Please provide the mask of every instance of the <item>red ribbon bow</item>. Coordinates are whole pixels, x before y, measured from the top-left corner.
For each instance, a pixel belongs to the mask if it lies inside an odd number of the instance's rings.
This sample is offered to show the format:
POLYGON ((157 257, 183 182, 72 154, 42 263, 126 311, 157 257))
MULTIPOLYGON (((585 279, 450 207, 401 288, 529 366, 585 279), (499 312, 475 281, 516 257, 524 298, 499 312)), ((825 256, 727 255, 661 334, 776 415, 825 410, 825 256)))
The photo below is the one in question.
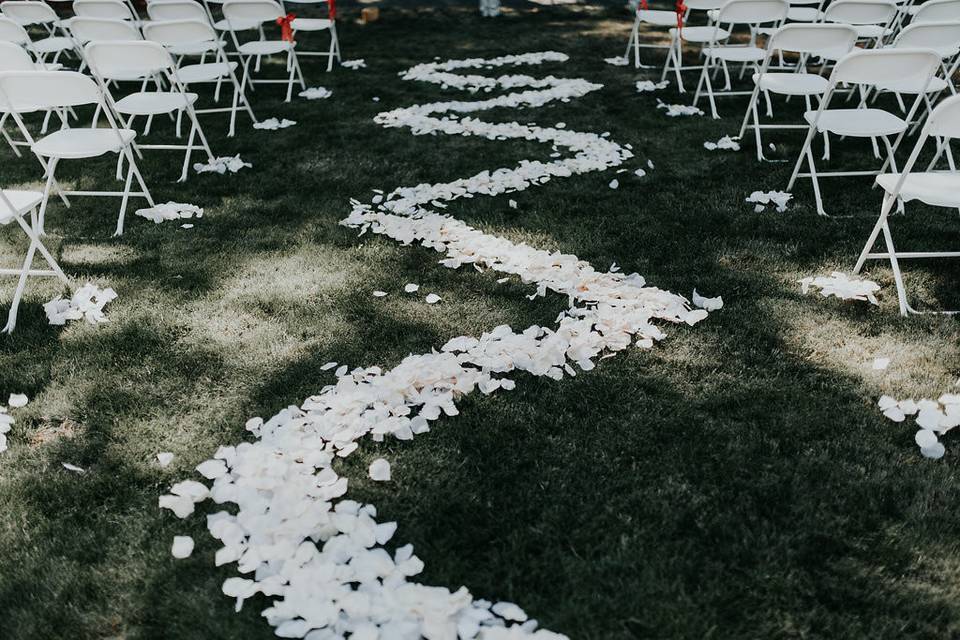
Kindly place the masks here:
POLYGON ((292 22, 297 16, 293 13, 289 13, 284 16, 276 19, 276 23, 281 26, 281 37, 283 41, 292 42, 294 41, 292 22))
POLYGON ((640 8, 645 11, 649 9, 648 1, 646 0, 641 0, 640 4, 640 8))
POLYGON ((336 7, 335 0, 328 0, 328 16, 331 21, 335 20, 336 16, 336 7))
POLYGON ((678 32, 682 32, 683 23, 684 19, 684 15, 687 10, 687 6, 685 5, 684 0, 676 0, 676 5, 675 9, 677 18, 677 24, 678 32))

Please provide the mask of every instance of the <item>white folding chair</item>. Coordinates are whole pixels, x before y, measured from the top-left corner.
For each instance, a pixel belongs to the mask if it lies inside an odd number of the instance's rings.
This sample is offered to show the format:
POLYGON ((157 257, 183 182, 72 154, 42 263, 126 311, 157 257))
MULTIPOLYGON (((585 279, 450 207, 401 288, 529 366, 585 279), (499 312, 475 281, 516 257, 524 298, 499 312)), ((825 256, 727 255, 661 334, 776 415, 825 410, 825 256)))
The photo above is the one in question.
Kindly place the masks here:
MULTIPOLYGON (((25 50, 15 43, 0 41, 0 72, 13 71, 25 71, 46 70, 49 65, 35 62, 25 50)), ((7 142, 17 157, 23 157, 18 147, 30 148, 34 143, 34 138, 21 120, 13 120, 22 135, 23 140, 15 140, 6 132, 5 125, 12 114, 13 108, 0 93, 0 134, 7 142)), ((44 118, 44 123, 42 131, 46 130, 47 123, 51 112, 47 111, 44 118)), ((44 159, 37 157, 45 173, 48 165, 44 159)), ((69 207, 70 203, 66 196, 58 191, 64 204, 69 207)), ((21 110, 21 113, 32 113, 39 110, 32 108, 21 110)), ((59 184, 54 183, 55 188, 59 190, 59 184)))
MULTIPOLYGON (((937 96, 943 91, 948 89, 952 95, 957 93, 952 79, 960 61, 960 21, 945 22, 913 23, 901 30, 891 48, 925 48, 935 50, 941 56, 941 64, 937 74, 927 83, 922 98, 928 114, 932 109, 937 96)), ((906 111, 901 95, 918 96, 924 88, 917 80, 896 82, 882 82, 877 85, 878 94, 882 92, 894 93, 900 105, 902 111, 906 111)))
POLYGON ((74 50, 74 43, 66 34, 58 35, 61 25, 60 19, 50 6, 42 1, 8 0, 0 5, 4 17, 8 18, 24 27, 36 25, 45 30, 46 37, 36 40, 31 40, 29 47, 43 62, 49 54, 54 56, 52 62, 56 63, 60 55, 74 50))
POLYGON ((803 23, 791 23, 781 27, 770 37, 764 62, 760 71, 753 76, 754 88, 749 100, 738 137, 742 139, 748 128, 753 129, 758 161, 764 161, 761 130, 780 129, 809 129, 807 124, 760 124, 758 104, 760 91, 764 94, 768 118, 773 116, 770 94, 802 97, 806 103, 807 110, 812 110, 811 97, 822 98, 829 88, 829 81, 822 75, 806 72, 806 61, 811 56, 830 55, 832 60, 842 58, 852 50, 858 38, 857 30, 850 25, 803 23), (800 55, 797 70, 792 72, 770 72, 774 54, 791 53, 800 55))
POLYGON ((296 5, 296 8, 322 5, 326 5, 327 11, 327 18, 317 18, 296 16, 290 23, 295 36, 297 32, 315 32, 330 31, 330 43, 327 51, 306 49, 298 47, 298 56, 326 56, 328 60, 327 71, 333 70, 334 59, 341 61, 340 49, 336 27, 336 15, 335 0, 281 0, 284 6, 289 5, 296 5))
POLYGON ((674 72, 679 93, 684 93, 685 89, 681 75, 683 71, 702 69, 702 65, 683 65, 683 43, 688 42, 694 44, 704 45, 710 42, 723 42, 731 35, 723 29, 716 30, 711 21, 707 26, 685 26, 691 12, 695 10, 709 13, 720 8, 727 0, 687 0, 685 5, 687 9, 684 19, 684 26, 680 28, 674 27, 669 30, 671 39, 669 47, 669 52, 662 71, 661 80, 665 80, 670 70, 674 72))
POLYGON ((137 144, 138 150, 184 150, 184 160, 179 182, 186 182, 191 157, 194 149, 204 150, 210 163, 214 158, 205 135, 197 119, 193 106, 198 97, 196 93, 187 92, 178 76, 175 63, 169 52, 159 43, 141 40, 125 42, 90 42, 85 49, 85 56, 95 77, 99 80, 110 105, 117 114, 127 119, 123 126, 132 130, 134 119, 139 116, 148 117, 144 135, 148 135, 150 119, 155 116, 168 114, 176 117, 177 137, 180 137, 181 121, 185 114, 191 126, 186 144, 137 144), (108 88, 108 82, 138 81, 145 82, 158 76, 164 77, 170 90, 142 91, 129 94, 115 101, 108 88), (199 144, 194 143, 199 137, 199 144))
MULTIPOLYGON (((208 15, 208 20, 213 28, 217 31, 225 33, 231 31, 231 25, 224 15, 223 10, 223 6, 227 0, 202 0, 208 15), (221 17, 218 19, 213 9, 216 7, 221 17)), ((257 30, 261 38, 265 37, 261 22, 255 20, 251 21, 240 20, 235 17, 232 24, 233 31, 257 30)), ((241 55, 235 51, 228 54, 234 56, 241 55)))
POLYGON ((652 68, 652 65, 643 65, 640 60, 640 48, 670 49, 670 44, 640 43, 640 25, 646 25, 670 28, 678 26, 677 12, 670 10, 655 10, 643 7, 643 3, 639 3, 636 10, 634 21, 624 57, 629 59, 632 51, 635 68, 652 68))
POLYGON ((120 0, 75 0, 73 4, 73 9, 76 16, 80 17, 99 18, 106 19, 125 20, 138 23, 140 19, 132 9, 130 5, 120 0))
POLYGON ((81 58, 80 71, 84 71, 89 66, 84 53, 84 47, 87 43, 95 41, 106 42, 119 42, 137 40, 142 40, 143 36, 138 28, 130 21, 113 18, 104 18, 84 16, 77 16, 71 20, 69 31, 81 58))
POLYGON ((15 221, 30 241, 21 268, 0 268, 0 275, 17 277, 17 284, 8 314, 7 323, 1 332, 11 334, 16 325, 18 310, 28 277, 57 277, 69 288, 71 283, 59 266, 54 258, 41 241, 33 225, 24 220, 24 215, 30 214, 32 223, 35 222, 37 206, 41 203, 43 196, 40 192, 17 190, 0 190, 0 226, 6 226, 15 221), (50 269, 35 269, 33 265, 35 254, 38 250, 50 269))
POLYGON ((915 5, 909 11, 912 16, 910 24, 917 24, 941 22, 950 22, 960 20, 960 0, 929 0, 923 4, 915 5))
MULTIPOLYGON (((955 171, 932 171, 942 152, 943 146, 938 144, 936 155, 925 172, 912 171, 928 138, 947 140, 960 137, 960 96, 952 96, 941 102, 928 117, 917 142, 901 173, 882 174, 875 180, 885 191, 879 218, 871 232, 855 266, 854 273, 859 273, 867 260, 878 259, 889 260, 896 284, 900 314, 905 316, 911 313, 919 313, 908 303, 899 261, 903 259, 960 258, 960 251, 896 251, 893 241, 889 221, 891 211, 897 202, 918 200, 930 206, 950 208, 960 208, 960 174, 955 171), (886 251, 880 252, 872 251, 882 232, 886 251)), ((960 311, 940 311, 935 313, 956 314, 960 311)))
POLYGON ((211 107, 193 110, 197 114, 230 113, 228 133, 230 137, 235 134, 236 115, 241 108, 247 113, 254 124, 257 120, 242 86, 235 73, 238 63, 228 60, 219 37, 208 22, 195 20, 180 20, 167 22, 151 22, 144 25, 144 36, 152 41, 160 43, 172 51, 197 50, 203 48, 214 55, 214 61, 181 66, 177 70, 178 77, 185 87, 201 83, 216 83, 215 100, 218 100, 221 84, 226 82, 233 87, 232 103, 230 107, 211 107))
POLYGON ((786 17, 789 7, 787 0, 730 0, 719 9, 713 36, 707 46, 702 49, 705 60, 694 96, 693 105, 697 106, 701 93, 704 88, 710 104, 712 116, 719 119, 715 98, 719 96, 750 95, 751 91, 735 91, 730 88, 729 72, 727 68, 727 63, 751 64, 759 72, 759 64, 768 57, 765 49, 758 47, 754 38, 755 31, 762 26, 772 24, 778 28, 786 17), (723 44, 737 25, 747 26, 751 37, 747 44, 723 44), (710 73, 717 68, 723 69, 727 87, 721 91, 714 91, 710 73), (717 41, 722 31, 723 41, 717 41), (725 25, 727 30, 721 30, 721 25, 725 25))
POLYGON ((819 109, 805 111, 804 118, 809 124, 809 130, 786 190, 790 192, 798 177, 810 177, 814 189, 817 211, 820 215, 827 215, 824 209, 819 186, 819 179, 825 177, 876 175, 884 171, 888 164, 896 171, 895 152, 921 102, 921 98, 916 99, 905 119, 879 108, 867 108, 863 99, 857 109, 828 109, 839 83, 848 83, 860 87, 862 92, 881 83, 916 82, 925 88, 940 65, 940 57, 935 51, 922 49, 857 49, 838 61, 831 74, 828 90, 820 103, 819 109), (877 156, 876 139, 882 139, 887 153, 886 163, 879 170, 818 172, 812 149, 812 141, 818 132, 824 134, 825 146, 824 159, 829 159, 829 134, 847 137, 872 139, 877 156), (801 173, 800 169, 806 159, 810 172, 801 173), (891 144, 889 136, 896 136, 895 142, 891 144))
POLYGON ((66 117, 62 118, 63 128, 36 141, 31 148, 34 154, 46 162, 46 183, 39 212, 37 232, 43 234, 44 217, 51 193, 54 189, 56 168, 61 160, 78 160, 95 158, 107 154, 124 154, 128 165, 124 191, 63 191, 63 195, 120 197, 121 203, 115 235, 121 235, 129 197, 143 197, 152 208, 154 202, 137 166, 132 147, 136 134, 133 130, 120 128, 100 88, 94 80, 78 72, 66 71, 23 71, 0 73, 0 92, 11 106, 13 117, 22 125, 18 111, 41 110, 63 111, 69 108, 92 105, 96 107, 90 128, 71 128, 66 117), (109 126, 102 128, 96 127, 101 112, 109 126), (132 190, 131 186, 134 176, 139 186, 139 191, 132 190))
POLYGON ((302 90, 306 87, 295 50, 295 42, 281 39, 268 39, 261 34, 260 39, 245 42, 241 44, 237 36, 238 29, 236 25, 240 25, 240 29, 252 22, 256 22, 261 25, 274 22, 286 16, 280 5, 272 0, 227 0, 222 7, 228 23, 229 31, 235 47, 240 55, 243 67, 241 90, 248 84, 278 83, 287 85, 286 102, 291 100, 294 83, 298 77, 302 90), (256 59, 256 71, 262 57, 286 53, 286 67, 289 75, 286 80, 259 78, 255 79, 251 76, 250 62, 256 59))
MULTIPOLYGON (((4 25, 8 22, 0 18, 0 72, 19 70, 37 70, 41 68, 19 44, 7 40, 3 37, 5 33, 4 25)), ((21 129, 24 140, 14 140, 6 130, 5 125, 10 115, 11 108, 0 95, 0 134, 8 144, 18 158, 23 156, 17 147, 30 147, 33 141, 29 131, 25 129, 21 129)))
POLYGON ((898 5, 892 0, 834 0, 824 11, 822 21, 829 23, 848 24, 854 26, 858 32, 859 39, 874 46, 879 46, 887 36, 891 35, 892 31, 890 27, 898 12, 898 5))

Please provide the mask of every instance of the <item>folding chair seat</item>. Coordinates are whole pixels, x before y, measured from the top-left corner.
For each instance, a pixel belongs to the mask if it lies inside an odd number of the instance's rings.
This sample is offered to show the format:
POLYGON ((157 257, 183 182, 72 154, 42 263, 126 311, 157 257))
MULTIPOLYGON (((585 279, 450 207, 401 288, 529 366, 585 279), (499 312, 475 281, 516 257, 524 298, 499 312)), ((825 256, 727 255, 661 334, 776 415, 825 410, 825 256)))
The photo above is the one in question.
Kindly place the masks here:
POLYGON ((915 100, 905 119, 881 109, 866 107, 865 98, 861 100, 859 107, 854 109, 827 109, 839 83, 855 84, 863 92, 883 82, 929 81, 940 66, 940 58, 934 51, 923 49, 879 49, 863 50, 857 49, 838 61, 831 74, 829 88, 816 111, 808 110, 803 117, 809 124, 808 133, 787 187, 790 192, 798 176, 811 178, 818 214, 825 215, 818 180, 823 177, 876 175, 884 171, 887 165, 896 170, 895 152, 907 130, 921 102, 919 98, 915 100), (874 146, 874 154, 879 156, 876 139, 883 140, 888 157, 881 170, 818 172, 812 150, 812 142, 817 133, 823 134, 825 142, 825 159, 829 159, 829 134, 855 138, 870 138, 874 146), (799 173, 805 160, 808 164, 809 173, 799 173), (895 142, 890 143, 890 136, 896 136, 895 142))
POLYGON ((768 118, 773 116, 770 94, 803 97, 808 110, 812 108, 810 98, 823 96, 830 88, 829 80, 820 75, 805 71, 807 59, 824 51, 830 51, 839 58, 850 52, 856 43, 858 36, 856 30, 849 25, 793 23, 782 26, 772 34, 768 43, 765 60, 760 71, 753 75, 754 89, 746 109, 738 138, 742 138, 748 128, 754 129, 757 159, 763 162, 762 129, 807 129, 810 124, 761 124, 757 105, 762 91, 766 101, 768 118), (785 52, 799 54, 798 68, 794 71, 770 72, 774 55, 780 55, 785 52))
POLYGON ((18 310, 28 277, 56 277, 69 288, 70 283, 54 258, 40 240, 35 229, 23 219, 25 214, 30 214, 32 223, 36 216, 36 209, 43 199, 43 194, 35 191, 7 190, 0 189, 0 226, 7 226, 15 221, 30 241, 21 268, 0 268, 0 275, 17 277, 18 281, 8 314, 7 323, 1 332, 11 334, 16 325, 18 310), (33 268, 34 256, 38 250, 50 269, 37 269, 33 268))
MULTIPOLYGON (((951 161, 951 172, 933 171, 942 153, 945 145, 938 144, 936 154, 925 172, 913 172, 913 168, 929 138, 947 141, 960 136, 960 96, 952 96, 941 102, 930 114, 902 173, 884 174, 877 176, 876 182, 884 191, 884 197, 879 216, 857 261, 854 272, 859 274, 867 260, 887 259, 893 272, 897 290, 900 314, 905 316, 911 313, 919 313, 909 304, 900 265, 902 259, 960 258, 960 251, 904 251, 895 249, 890 224, 890 215, 895 204, 918 200, 930 206, 956 209, 960 207, 960 174, 955 172, 951 161), (872 251, 882 232, 886 251, 877 252, 872 251)), ((955 314, 959 311, 941 311, 937 313, 955 314)))
POLYGON ((56 186, 55 175, 59 161, 71 159, 90 159, 113 153, 124 156, 128 167, 123 191, 62 191, 62 195, 120 197, 121 203, 115 235, 121 235, 129 197, 142 197, 153 207, 154 203, 137 166, 132 147, 136 132, 119 127, 103 93, 94 80, 78 72, 66 71, 14 71, 0 73, 0 92, 7 103, 11 105, 13 117, 23 126, 18 111, 35 110, 63 111, 70 108, 90 105, 95 107, 91 128, 71 128, 67 119, 63 117, 63 128, 38 140, 31 146, 31 150, 45 163, 47 179, 39 212, 37 231, 43 233, 45 213, 50 196, 56 186), (96 127, 101 113, 109 126, 103 128, 96 127), (130 186, 135 177, 140 190, 135 192, 130 186))
POLYGON ((253 123, 257 121, 244 90, 236 76, 237 62, 229 60, 218 35, 207 21, 193 20, 178 20, 166 22, 152 22, 144 24, 144 33, 146 38, 162 45, 171 51, 183 51, 190 48, 207 50, 213 54, 214 62, 203 62, 179 66, 176 71, 178 78, 185 88, 201 83, 216 83, 214 98, 219 100, 221 86, 225 83, 233 88, 231 106, 194 109, 195 114, 230 113, 228 135, 233 136, 235 132, 236 114, 243 107, 253 123))
POLYGON ((717 96, 748 95, 753 92, 730 90, 731 83, 726 63, 730 62, 746 64, 750 63, 759 72, 760 63, 767 58, 766 50, 757 46, 754 35, 756 29, 765 24, 771 24, 778 26, 785 20, 789 7, 787 0, 729 0, 719 11, 713 37, 702 51, 707 60, 703 66, 693 101, 694 107, 698 103, 701 93, 701 88, 705 88, 713 117, 718 118, 715 99, 717 96), (748 44, 722 44, 737 25, 742 25, 748 27, 751 38, 748 44), (711 78, 711 71, 718 66, 723 70, 726 80, 726 88, 720 92, 714 91, 711 78), (722 31, 719 25, 724 25, 729 28, 722 31))
POLYGON ((319 32, 328 31, 330 35, 330 43, 326 51, 318 50, 310 50, 300 46, 298 52, 299 56, 326 56, 328 60, 327 71, 333 70, 334 59, 341 61, 340 50, 336 27, 336 9, 335 0, 282 0, 283 6, 295 5, 294 9, 307 8, 326 4, 327 18, 303 17, 298 15, 292 20, 290 25, 293 30, 295 38, 297 32, 319 32))
POLYGON ((176 117, 178 138, 182 118, 185 114, 191 126, 186 145, 180 144, 138 144, 137 149, 184 150, 184 160, 179 182, 187 180, 190 159, 194 149, 205 151, 210 162, 214 158, 204 133, 197 119, 193 106, 198 98, 196 93, 187 92, 177 74, 174 62, 169 52, 160 43, 145 41, 124 42, 90 42, 85 49, 85 56, 114 110, 122 117, 127 117, 125 127, 132 128, 135 117, 147 116, 147 124, 144 135, 148 133, 150 120, 156 115, 170 115, 176 117), (158 76, 164 77, 170 89, 165 91, 139 91, 115 100, 106 88, 109 81, 145 81, 158 76), (199 144, 195 144, 194 139, 199 137, 199 144))
POLYGON ((227 0, 223 6, 224 15, 228 22, 230 34, 236 50, 240 55, 242 67, 241 91, 249 83, 278 83, 287 85, 286 102, 291 100, 294 83, 298 80, 301 88, 305 89, 306 85, 299 64, 295 48, 296 43, 291 40, 266 38, 262 30, 262 24, 273 23, 286 16, 281 6, 272 0, 227 0), (251 74, 250 63, 256 57, 256 65, 254 71, 258 70, 261 56, 281 54, 285 52, 288 75, 286 80, 260 78, 254 79, 251 74), (237 24, 243 25, 255 22, 261 26, 260 39, 241 43, 237 36, 237 24))

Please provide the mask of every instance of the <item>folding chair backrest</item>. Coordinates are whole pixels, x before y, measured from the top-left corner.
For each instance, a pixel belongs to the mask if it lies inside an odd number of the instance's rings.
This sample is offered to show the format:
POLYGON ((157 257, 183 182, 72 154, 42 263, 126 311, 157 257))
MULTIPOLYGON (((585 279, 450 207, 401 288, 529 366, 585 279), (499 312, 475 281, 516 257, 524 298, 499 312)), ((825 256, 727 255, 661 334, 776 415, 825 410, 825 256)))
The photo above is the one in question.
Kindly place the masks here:
POLYGON ((103 105, 102 95, 95 81, 90 77, 74 71, 12 71, 0 73, 0 92, 15 110, 45 110, 94 104, 103 105))
POLYGON ((43 2, 33 1, 9 0, 2 3, 2 11, 4 16, 20 24, 25 26, 33 24, 48 24, 56 22, 58 18, 56 14, 50 6, 43 2))
POLYGON ((858 32, 853 26, 840 24, 803 23, 791 23, 783 26, 772 35, 769 48, 770 51, 783 51, 797 53, 817 54, 826 52, 844 54, 848 53, 855 45, 858 38, 858 32))
POLYGON ((942 58, 950 58, 960 52, 960 20, 951 22, 945 22, 912 24, 903 29, 894 43, 895 48, 929 48, 938 52, 942 58))
POLYGON ((36 70, 37 66, 27 51, 23 49, 20 45, 10 42, 0 42, 0 72, 11 71, 23 71, 36 70))
POLYGON ((151 20, 156 21, 189 20, 195 20, 208 21, 208 16, 203 6, 196 2, 189 0, 172 0, 174 1, 154 2, 147 5, 147 12, 151 20))
POLYGON ((19 24, 8 18, 0 17, 0 42, 6 42, 15 43, 19 45, 23 45, 30 42, 29 36, 24 28, 19 24))
POLYGON ((174 62, 168 51, 160 43, 140 40, 121 42, 91 42, 85 46, 85 57, 92 69, 104 80, 135 80, 149 77, 174 68, 174 62))
POLYGON ((857 49, 838 61, 831 75, 831 81, 835 83, 843 82, 866 85, 875 85, 881 83, 916 82, 921 83, 928 81, 939 68, 941 63, 940 57, 935 51, 928 49, 898 49, 857 49))
POLYGON ((824 13, 824 21, 837 23, 857 25, 884 25, 890 22, 897 13, 897 4, 891 0, 838 0, 828 6, 824 13))
POLYGON ((261 23, 272 22, 278 18, 283 17, 285 13, 281 6, 271 0, 227 0, 223 6, 223 12, 228 21, 247 22, 257 22, 261 23))
POLYGON ((145 23, 143 28, 145 39, 167 46, 187 45, 214 42, 218 40, 216 33, 205 18, 201 20, 181 20, 145 23))
POLYGON ((911 24, 917 24, 960 20, 960 0, 929 0, 918 7, 917 12, 911 20, 911 24))
POLYGON ((125 20, 134 20, 135 16, 131 12, 129 8, 125 3, 118 0, 76 0, 73 5, 73 10, 77 16, 99 18, 125 20))
POLYGON ((926 133, 929 135, 948 138, 960 138, 960 95, 944 99, 931 113, 928 118, 925 128, 926 133))
POLYGON ((70 30, 74 37, 82 44, 93 41, 126 41, 143 39, 140 33, 130 22, 122 20, 85 17, 74 17, 70 25, 70 30))
POLYGON ((729 0, 720 8, 718 16, 717 23, 722 24, 760 24, 774 22, 779 22, 785 19, 790 6, 787 0, 729 0))

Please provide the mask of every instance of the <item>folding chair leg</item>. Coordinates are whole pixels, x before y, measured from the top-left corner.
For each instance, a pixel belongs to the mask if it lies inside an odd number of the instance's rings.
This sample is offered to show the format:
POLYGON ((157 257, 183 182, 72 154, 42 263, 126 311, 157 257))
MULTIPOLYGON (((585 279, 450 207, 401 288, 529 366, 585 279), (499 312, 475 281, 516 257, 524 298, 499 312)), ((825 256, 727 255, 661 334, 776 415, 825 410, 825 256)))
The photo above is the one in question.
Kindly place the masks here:
POLYGON ((192 154, 193 145, 197 128, 197 124, 193 122, 187 142, 187 147, 185 152, 181 175, 177 182, 186 182, 188 175, 189 162, 192 154))
POLYGON ((125 214, 129 198, 130 191, 133 172, 133 166, 131 163, 128 168, 123 194, 121 200, 120 209, 117 226, 114 236, 117 237, 122 235, 124 224, 125 214))
POLYGON ((51 158, 48 164, 48 172, 47 179, 42 197, 37 223, 37 227, 35 231, 38 235, 45 235, 44 228, 45 213, 49 199, 51 189, 55 183, 55 172, 59 159, 57 158, 51 158))
POLYGON ((754 129, 757 157, 757 161, 764 161, 766 159, 763 153, 762 144, 760 124, 759 119, 756 101, 753 101, 750 106, 748 113, 752 113, 755 125, 754 129))
POLYGON ((909 312, 910 308, 907 302, 905 288, 894 246, 889 226, 888 220, 884 218, 882 228, 889 258, 894 275, 897 291, 899 308, 901 316, 907 316, 909 312))
POLYGON ((810 176, 814 192, 817 210, 818 214, 822 216, 826 216, 828 215, 824 210, 815 164, 812 148, 808 146, 807 149, 807 155, 810 172, 810 176))
POLYGON ((17 315, 19 304, 23 293, 30 268, 32 264, 36 248, 36 244, 32 239, 21 271, 8 315, 8 320, 2 332, 9 334, 13 331, 16 325, 17 315))
POLYGON ((333 24, 331 24, 330 31, 331 38, 330 45, 328 51, 328 57, 327 72, 331 72, 333 70, 334 62, 334 58, 336 50, 337 44, 336 40, 337 40, 336 32, 333 24))
POLYGON ((871 251, 886 221, 893 204, 894 199, 889 193, 885 193, 880 215, 859 256, 853 271, 854 276, 859 274, 865 264, 868 255, 871 251))
MULTIPOLYGON (((710 74, 706 73, 704 76, 706 85, 707 94, 711 109, 711 112, 713 119, 719 119, 720 117, 717 111, 715 100, 710 74)), ((704 62, 704 71, 706 71, 707 62, 704 62)))

